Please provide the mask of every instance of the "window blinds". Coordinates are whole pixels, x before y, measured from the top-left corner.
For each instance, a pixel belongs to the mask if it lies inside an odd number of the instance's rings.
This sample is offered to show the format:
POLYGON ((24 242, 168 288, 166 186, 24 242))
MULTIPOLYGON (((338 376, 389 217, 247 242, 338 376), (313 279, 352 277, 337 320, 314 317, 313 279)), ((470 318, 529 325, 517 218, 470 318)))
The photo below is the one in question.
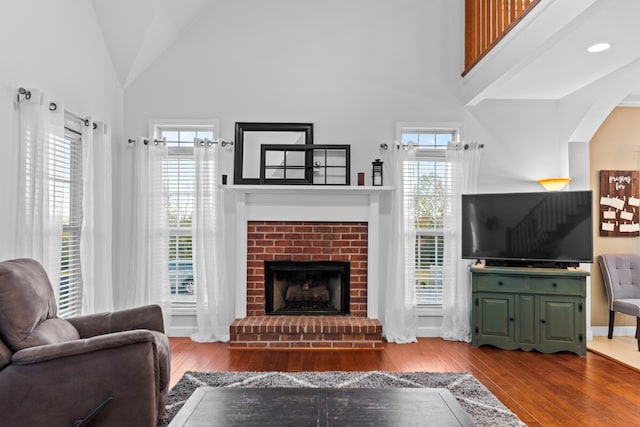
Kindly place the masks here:
POLYGON ((63 225, 63 230, 61 246, 61 269, 59 293, 58 316, 65 317, 80 314, 82 301, 82 283, 80 253, 80 245, 82 218, 82 143, 78 121, 65 120, 65 134, 63 139, 55 138, 50 146, 49 166, 50 180, 50 196, 54 201, 53 206, 59 207, 63 225))

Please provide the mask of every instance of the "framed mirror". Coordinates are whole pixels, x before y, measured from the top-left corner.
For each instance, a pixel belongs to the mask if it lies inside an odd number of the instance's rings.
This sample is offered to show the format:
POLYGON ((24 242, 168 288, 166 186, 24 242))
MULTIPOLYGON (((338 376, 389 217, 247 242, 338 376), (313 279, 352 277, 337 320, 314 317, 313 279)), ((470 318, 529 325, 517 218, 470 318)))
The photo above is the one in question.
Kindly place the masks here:
POLYGON ((234 184, 260 184, 261 156, 261 148, 263 144, 294 145, 304 145, 313 144, 313 123, 268 123, 236 122, 235 133, 234 184))

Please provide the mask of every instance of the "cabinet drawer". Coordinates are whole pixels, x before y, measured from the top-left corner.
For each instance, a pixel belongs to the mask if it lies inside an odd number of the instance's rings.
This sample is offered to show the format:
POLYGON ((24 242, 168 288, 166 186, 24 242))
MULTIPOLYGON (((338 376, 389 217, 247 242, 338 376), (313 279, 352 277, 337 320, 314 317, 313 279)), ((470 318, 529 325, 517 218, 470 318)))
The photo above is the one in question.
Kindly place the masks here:
POLYGON ((490 291, 494 292, 503 290, 507 291, 516 291, 518 290, 525 291, 529 289, 529 278, 503 275, 480 275, 475 280, 475 290, 480 291, 490 291))
POLYGON ((530 282, 531 290, 537 293, 544 293, 570 295, 579 295, 586 296, 585 294, 586 290, 582 279, 560 278, 555 278, 552 277, 548 278, 531 278, 530 282))

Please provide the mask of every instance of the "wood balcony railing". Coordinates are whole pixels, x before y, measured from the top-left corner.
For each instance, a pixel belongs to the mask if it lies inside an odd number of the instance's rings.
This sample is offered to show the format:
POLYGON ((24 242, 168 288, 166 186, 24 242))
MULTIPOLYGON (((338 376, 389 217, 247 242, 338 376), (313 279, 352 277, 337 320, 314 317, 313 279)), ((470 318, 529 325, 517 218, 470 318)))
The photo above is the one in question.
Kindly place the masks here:
POLYGON ((542 0, 466 0, 465 9, 465 69, 462 75, 466 75, 515 25, 542 0))

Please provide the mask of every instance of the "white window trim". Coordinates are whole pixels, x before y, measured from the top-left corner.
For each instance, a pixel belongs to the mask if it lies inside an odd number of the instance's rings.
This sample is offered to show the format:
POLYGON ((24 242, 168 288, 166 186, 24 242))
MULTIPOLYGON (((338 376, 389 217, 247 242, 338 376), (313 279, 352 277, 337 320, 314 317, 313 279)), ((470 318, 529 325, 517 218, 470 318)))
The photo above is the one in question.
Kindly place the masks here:
POLYGON ((217 138, 220 138, 219 130, 220 130, 219 120, 210 118, 208 119, 149 119, 149 135, 153 136, 157 136, 158 128, 163 127, 195 128, 199 128, 206 129, 213 128, 217 138))
MULTIPOLYGON (((396 141, 402 141, 402 134, 406 132, 419 131, 454 131, 458 142, 463 140, 463 122, 396 122, 396 141)), ((415 311, 419 317, 443 317, 443 310, 441 306, 440 307, 418 306, 415 311)), ((436 157, 445 157, 444 150, 429 150, 424 153, 425 156, 436 157), (433 152, 441 151, 437 153, 433 152)))
POLYGON ((417 131, 455 131, 458 142, 463 140, 463 122, 396 122, 396 141, 402 141, 402 132, 417 131))

